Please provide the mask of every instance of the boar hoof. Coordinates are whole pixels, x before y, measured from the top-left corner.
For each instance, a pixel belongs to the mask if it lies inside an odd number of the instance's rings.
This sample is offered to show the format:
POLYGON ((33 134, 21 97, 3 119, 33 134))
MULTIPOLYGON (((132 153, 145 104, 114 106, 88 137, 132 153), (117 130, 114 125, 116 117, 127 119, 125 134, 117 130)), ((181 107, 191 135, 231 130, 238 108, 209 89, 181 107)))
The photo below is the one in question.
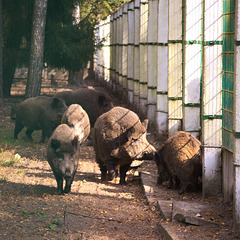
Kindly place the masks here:
POLYGON ((59 195, 64 195, 63 190, 58 190, 57 193, 59 195))
POLYGON ((162 183, 163 182, 161 177, 159 175, 157 179, 157 184, 161 185, 162 183))
POLYGON ((120 179, 120 185, 126 185, 126 183, 125 179, 120 179))
POLYGON ((70 189, 64 189, 63 193, 69 193, 70 191, 70 189))
POLYGON ((107 179, 107 169, 102 169, 101 172, 101 182, 105 182, 107 179))

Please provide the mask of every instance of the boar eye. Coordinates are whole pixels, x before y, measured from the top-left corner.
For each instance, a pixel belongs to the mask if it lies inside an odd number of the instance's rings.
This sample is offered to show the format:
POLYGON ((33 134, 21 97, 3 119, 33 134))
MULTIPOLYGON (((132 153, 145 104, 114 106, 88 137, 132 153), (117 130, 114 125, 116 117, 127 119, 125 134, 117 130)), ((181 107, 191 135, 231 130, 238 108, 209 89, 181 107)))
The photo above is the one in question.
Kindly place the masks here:
POLYGON ((54 140, 54 138, 51 143, 51 148, 55 149, 55 150, 59 148, 61 144, 60 143, 58 140, 54 140))

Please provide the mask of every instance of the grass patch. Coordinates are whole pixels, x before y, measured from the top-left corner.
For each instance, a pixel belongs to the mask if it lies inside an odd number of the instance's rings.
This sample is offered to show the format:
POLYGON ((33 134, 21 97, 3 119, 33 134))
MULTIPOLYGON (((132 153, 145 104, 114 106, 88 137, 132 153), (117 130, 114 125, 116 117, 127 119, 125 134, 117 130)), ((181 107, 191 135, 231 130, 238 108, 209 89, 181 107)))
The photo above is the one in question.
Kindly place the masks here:
POLYGON ((13 147, 17 145, 17 143, 14 139, 13 136, 13 132, 5 129, 2 129, 1 132, 0 136, 0 140, 1 146, 2 148, 13 147))
POLYGON ((10 167, 14 165, 14 164, 20 160, 21 156, 19 154, 15 154, 11 151, 4 151, 0 153, 0 164, 5 167, 10 167))
POLYGON ((32 135, 33 139, 33 142, 30 142, 27 138, 25 134, 25 129, 22 130, 19 135, 17 140, 14 139, 14 137, 13 130, 8 131, 10 130, 3 129, 2 131, 1 129, 0 140, 0 149, 3 150, 10 149, 14 149, 17 147, 25 148, 26 147, 32 146, 36 146, 37 143, 38 145, 41 139, 41 131, 34 131, 32 135))

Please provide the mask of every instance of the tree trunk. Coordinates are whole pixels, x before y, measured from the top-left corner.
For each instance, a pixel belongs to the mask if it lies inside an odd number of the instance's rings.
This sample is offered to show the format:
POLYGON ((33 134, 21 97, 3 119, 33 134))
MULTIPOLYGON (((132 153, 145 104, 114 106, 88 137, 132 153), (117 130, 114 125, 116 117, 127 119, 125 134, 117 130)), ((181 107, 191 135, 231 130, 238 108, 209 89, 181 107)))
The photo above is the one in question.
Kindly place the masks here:
POLYGON ((47 0, 35 0, 35 3, 33 17, 33 23, 31 43, 31 50, 30 61, 28 70, 28 74, 26 90, 25 94, 26 98, 33 97, 40 95, 41 91, 42 74, 43 64, 43 55, 44 49, 45 31, 46 20, 47 6, 47 0))
POLYGON ((81 69, 81 70, 77 72, 70 70, 69 69, 68 84, 71 86, 81 87, 85 87, 86 85, 85 81, 84 80, 84 69, 81 69))
POLYGON ((3 48, 2 43, 2 0, 0 0, 0 104, 3 100, 3 67, 1 66, 3 66, 2 62, 3 64, 2 59, 3 61, 2 55, 3 51, 2 46, 3 48))

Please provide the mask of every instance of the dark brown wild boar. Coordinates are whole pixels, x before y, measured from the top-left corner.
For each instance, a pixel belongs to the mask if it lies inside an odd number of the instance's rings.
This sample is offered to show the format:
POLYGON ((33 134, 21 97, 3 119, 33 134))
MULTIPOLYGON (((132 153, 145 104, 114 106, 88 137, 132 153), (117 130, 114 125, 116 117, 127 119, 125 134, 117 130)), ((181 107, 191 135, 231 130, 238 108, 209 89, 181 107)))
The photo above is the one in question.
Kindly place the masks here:
POLYGON ((75 174, 77 170, 79 158, 80 148, 79 150, 78 136, 75 136, 74 132, 75 131, 65 124, 60 124, 55 130, 50 138, 48 142, 47 149, 47 159, 50 166, 54 174, 55 178, 57 182, 57 192, 60 196, 65 193, 69 193, 71 190, 71 185, 74 179, 75 174), (63 183, 64 179, 66 182, 64 190, 63 189, 63 183))
POLYGON ((75 136, 78 136, 78 140, 79 144, 80 144, 86 140, 90 133, 90 123, 88 115, 84 109, 78 104, 74 104, 70 105, 62 117, 61 123, 64 124, 64 123, 73 128, 75 136))
POLYGON ((200 150, 201 142, 193 136, 187 132, 179 131, 175 135, 171 137, 165 142, 163 146, 155 155, 155 161, 157 165, 158 169, 158 183, 161 184, 164 180, 169 180, 169 188, 180 188, 179 194, 181 194, 189 188, 195 192, 198 188, 198 182, 199 178, 202 174, 202 164, 200 150))
POLYGON ((46 137, 50 137, 54 129, 61 123, 62 114, 68 109, 65 103, 61 98, 42 96, 37 97, 29 98, 18 104, 16 111, 16 118, 14 134, 14 139, 17 139, 20 131, 26 126, 26 134, 29 140, 32 141, 32 137, 31 135, 34 130, 42 130, 42 141, 43 143, 46 137))
POLYGON ((84 88, 73 91, 67 91, 59 92, 54 96, 60 98, 64 100, 67 106, 69 106, 72 104, 78 104, 82 106, 82 107, 87 113, 89 117, 92 128, 96 120, 101 114, 106 112, 112 108, 113 107, 113 103, 111 97, 105 92, 99 90, 87 88, 84 88))
POLYGON ((94 148, 96 155, 96 161, 98 162, 101 172, 101 179, 105 181, 108 173, 109 180, 113 178, 116 172, 116 166, 120 166, 120 184, 125 184, 125 180, 126 174, 133 160, 140 159, 152 159, 155 152, 154 146, 150 145, 146 138, 146 135, 148 120, 144 120, 142 123, 137 115, 132 111, 128 109, 120 107, 115 107, 107 112, 101 115, 97 120, 94 126, 92 139, 94 148))

